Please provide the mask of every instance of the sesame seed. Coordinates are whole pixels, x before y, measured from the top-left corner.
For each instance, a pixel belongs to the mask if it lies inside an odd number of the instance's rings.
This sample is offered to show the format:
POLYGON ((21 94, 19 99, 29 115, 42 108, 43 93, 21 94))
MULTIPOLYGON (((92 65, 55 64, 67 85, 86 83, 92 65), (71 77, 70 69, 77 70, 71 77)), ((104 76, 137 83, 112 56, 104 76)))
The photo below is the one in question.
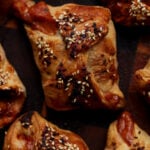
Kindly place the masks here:
POLYGON ((89 77, 87 75, 85 79, 88 80, 89 77))
POLYGON ((69 78, 68 81, 69 82, 73 80, 73 78, 69 78))
POLYGON ((69 82, 68 81, 67 86, 70 86, 72 84, 69 82))
POLYGON ((89 23, 87 23, 86 22, 85 27, 89 26, 89 23))
POLYGON ((86 85, 86 82, 82 82, 83 85, 86 85))
POLYGON ((90 86, 89 83, 86 83, 86 86, 89 87, 90 86))
POLYGON ((92 96, 88 94, 87 97, 90 98, 92 96))
POLYGON ((9 132, 5 131, 5 135, 7 135, 7 133, 9 132))
POLYGON ((77 84, 81 84, 81 81, 77 81, 77 84))
POLYGON ((93 93, 93 89, 90 89, 90 93, 93 93))
POLYGON ((68 86, 66 89, 65 87, 65 91, 68 91, 69 90, 68 86))
POLYGON ((85 86, 83 85, 81 86, 83 91, 85 91, 85 86))
POLYGON ((75 97, 73 100, 73 103, 77 102, 77 99, 75 97))
POLYGON ((83 95, 84 91, 82 90, 81 89, 80 94, 83 95))

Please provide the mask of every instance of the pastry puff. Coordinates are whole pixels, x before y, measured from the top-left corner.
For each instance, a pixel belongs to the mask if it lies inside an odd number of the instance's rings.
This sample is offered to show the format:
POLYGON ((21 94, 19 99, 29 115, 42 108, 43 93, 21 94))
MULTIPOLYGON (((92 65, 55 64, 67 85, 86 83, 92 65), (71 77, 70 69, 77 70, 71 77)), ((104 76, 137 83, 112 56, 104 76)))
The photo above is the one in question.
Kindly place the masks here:
POLYGON ((111 18, 109 9, 98 6, 86 6, 74 4, 67 4, 60 6, 54 7, 42 2, 36 4, 31 1, 16 1, 13 6, 14 12, 18 17, 24 21, 26 31, 31 43, 35 60, 36 63, 40 71, 42 79, 42 84, 45 96, 46 105, 51 108, 57 110, 70 110, 78 108, 86 108, 95 109, 99 108, 118 109, 124 107, 125 103, 123 94, 118 85, 119 80, 117 59, 116 54, 117 53, 116 46, 116 35, 113 23, 111 18))
POLYGON ((4 126, 9 124, 16 119, 17 116, 20 112, 26 97, 26 90, 16 71, 13 67, 8 61, 5 54, 4 50, 0 43, 0 128, 4 127, 4 126))
POLYGON ((105 7, 108 7, 111 11, 114 22, 127 26, 150 26, 150 1, 148 0, 99 0, 102 1, 104 3, 105 7))
POLYGON ((105 146, 105 150, 149 150, 150 148, 150 136, 135 123, 132 118, 130 113, 128 112, 123 112, 119 119, 110 124, 108 131, 106 147, 105 146))
POLYGON ((147 62, 147 64, 143 67, 145 68, 139 69, 135 72, 135 77, 137 85, 137 90, 144 96, 148 103, 149 102, 150 104, 150 58, 147 62))
POLYGON ((35 111, 31 111, 26 113, 21 116, 12 124, 8 130, 7 134, 5 136, 3 150, 89 150, 88 147, 81 137, 74 133, 68 130, 61 129, 57 126, 46 120, 42 117, 36 112, 35 111))

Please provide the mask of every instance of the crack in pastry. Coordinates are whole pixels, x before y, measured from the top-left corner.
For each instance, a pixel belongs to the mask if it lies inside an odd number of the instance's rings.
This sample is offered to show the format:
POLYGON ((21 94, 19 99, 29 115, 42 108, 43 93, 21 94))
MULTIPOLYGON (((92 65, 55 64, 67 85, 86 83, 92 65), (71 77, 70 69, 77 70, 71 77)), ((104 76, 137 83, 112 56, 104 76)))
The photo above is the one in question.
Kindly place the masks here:
POLYGON ((32 3, 34 1, 16 1, 13 6, 14 12, 18 17, 24 21, 25 29, 32 45, 35 61, 40 71, 42 78, 42 84, 44 92, 46 105, 56 110, 69 110, 79 108, 88 108, 95 109, 99 108, 118 109, 124 107, 125 103, 124 96, 119 87, 119 81, 117 57, 115 29, 111 20, 110 12, 107 8, 96 6, 88 6, 73 4, 67 4, 55 7, 48 5, 44 2, 32 3))
POLYGON ((142 129, 135 123, 130 113, 125 111, 126 112, 123 112, 121 116, 117 120, 110 124, 107 135, 107 140, 105 150, 149 150, 150 146, 150 136, 142 129))
POLYGON ((36 112, 35 111, 31 111, 22 115, 12 124, 8 130, 6 135, 5 136, 3 150, 15 149, 16 150, 20 149, 23 150, 49 150, 47 149, 54 150, 88 150, 88 146, 86 144, 80 136, 68 130, 61 129, 57 126, 46 120, 36 112))
POLYGON ((17 116, 20 112, 22 107, 25 100, 26 94, 26 90, 17 73, 13 67, 8 61, 6 57, 5 53, 1 45, 0 46, 0 128, 1 128, 9 124, 16 119, 17 116))

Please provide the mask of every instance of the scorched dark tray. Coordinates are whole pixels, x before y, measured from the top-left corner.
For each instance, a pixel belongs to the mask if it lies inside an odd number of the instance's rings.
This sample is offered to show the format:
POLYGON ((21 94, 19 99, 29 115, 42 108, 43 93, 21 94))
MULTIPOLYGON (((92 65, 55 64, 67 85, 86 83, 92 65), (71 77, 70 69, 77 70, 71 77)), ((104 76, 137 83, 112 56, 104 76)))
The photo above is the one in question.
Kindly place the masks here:
MULTIPOLYGON (((116 31, 117 37, 117 47, 118 51, 117 55, 119 64, 118 68, 120 77, 120 87, 124 94, 127 102, 126 108, 124 110, 128 110, 132 115, 135 120, 139 126, 145 130, 150 134, 150 107, 145 101, 142 96, 136 92, 135 87, 135 83, 134 79, 133 74, 137 69, 143 67, 150 56, 150 27, 137 27, 129 28, 118 25, 115 24, 116 31)), ((0 42, 3 46, 6 52, 8 59, 17 71, 27 90, 27 97, 21 113, 22 114, 25 112, 32 110, 35 110, 41 113, 42 106, 44 98, 40 80, 40 75, 33 58, 32 51, 30 43, 22 26, 20 22, 17 23, 17 26, 11 25, 15 23, 10 21, 10 25, 5 22, 0 26, 0 42)), ((57 112, 49 109, 46 118, 48 120, 62 128, 70 130, 80 135, 85 141, 91 150, 103 150, 105 146, 106 142, 107 130, 110 123, 116 119, 120 115, 123 110, 112 112, 107 110, 80 110, 68 112, 57 112)), ((88 5, 101 5, 100 1, 92 0, 73 0, 47 0, 46 2, 52 5, 61 5, 69 2, 88 5)), ((0 130, 0 148, 2 149, 5 132, 9 126, 0 130)))

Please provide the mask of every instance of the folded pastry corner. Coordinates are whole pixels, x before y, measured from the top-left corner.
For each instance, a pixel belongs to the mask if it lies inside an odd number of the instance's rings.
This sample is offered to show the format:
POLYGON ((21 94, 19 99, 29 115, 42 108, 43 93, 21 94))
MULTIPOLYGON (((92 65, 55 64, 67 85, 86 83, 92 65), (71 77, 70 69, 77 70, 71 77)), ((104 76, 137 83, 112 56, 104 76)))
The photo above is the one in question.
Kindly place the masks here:
POLYGON ((141 69, 136 70, 136 71, 134 75, 135 75, 135 79, 137 84, 137 91, 141 93, 145 98, 148 103, 150 103, 150 59, 149 59, 144 67, 141 69))
POLYGON ((119 118, 119 119, 110 124, 108 131, 107 140, 105 150, 149 150, 150 148, 150 136, 142 129, 135 123, 130 113, 126 111, 122 113, 122 114, 119 118))
POLYGON ((9 124, 16 119, 17 116, 20 112, 26 97, 26 90, 16 71, 12 65, 9 62, 6 57, 5 52, 1 44, 0 45, 0 128, 4 127, 4 126, 9 124))
POLYGON ((31 1, 26 1, 16 1, 13 5, 14 12, 16 16, 23 20, 27 34, 30 40, 32 47, 35 61, 40 71, 42 78, 42 84, 45 96, 46 105, 56 110, 69 110, 79 108, 79 107, 95 109, 99 108, 118 109, 124 107, 125 103, 124 96, 118 85, 119 79, 118 69, 116 41, 116 34, 109 9, 98 6, 87 6, 70 3, 55 7, 42 2, 36 3, 31 3, 31 1))
POLYGON ((56 150, 88 150, 88 146, 80 136, 68 130, 60 129, 59 127, 44 119, 38 112, 34 111, 31 111, 26 113, 21 116, 12 124, 8 130, 7 134, 5 136, 3 150, 10 150, 8 149, 17 150, 33 150, 37 149, 42 150, 49 150, 47 149, 56 150))

